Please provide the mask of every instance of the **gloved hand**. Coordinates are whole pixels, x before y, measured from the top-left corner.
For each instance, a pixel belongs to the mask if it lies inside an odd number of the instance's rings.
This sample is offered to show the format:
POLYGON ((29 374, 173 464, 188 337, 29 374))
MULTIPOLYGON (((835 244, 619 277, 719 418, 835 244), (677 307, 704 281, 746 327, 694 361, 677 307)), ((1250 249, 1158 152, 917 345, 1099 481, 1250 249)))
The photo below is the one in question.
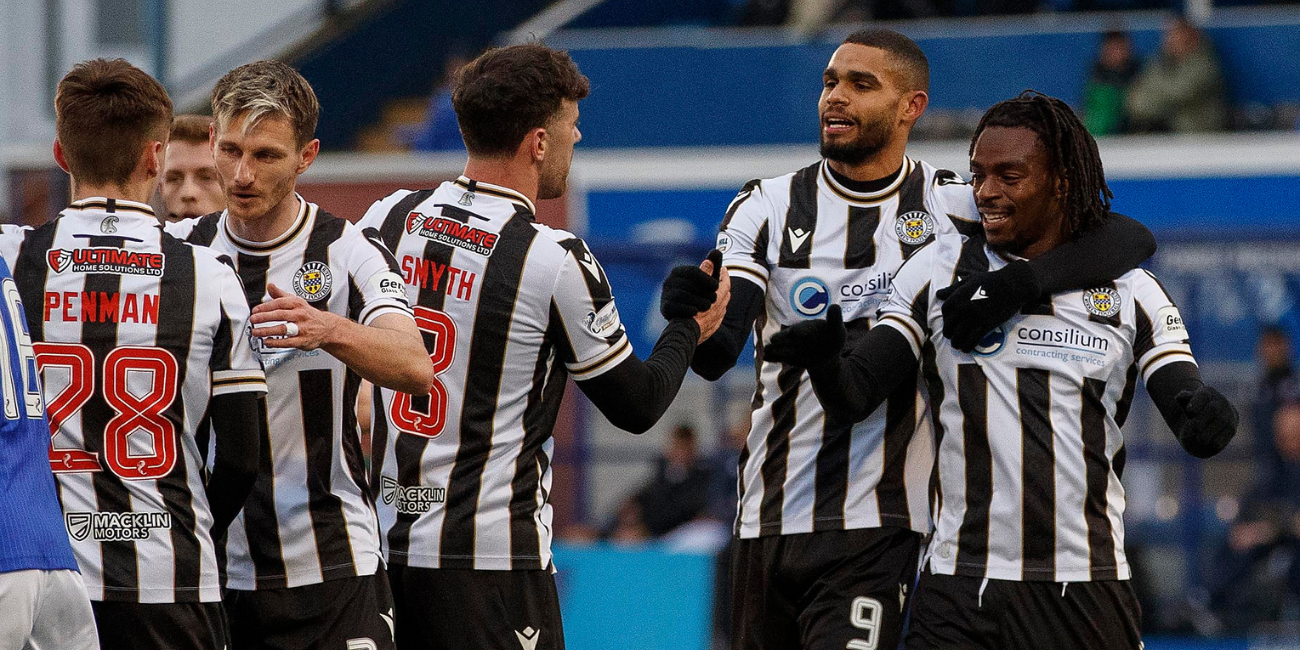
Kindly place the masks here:
POLYGON ((722 253, 714 248, 707 256, 707 260, 712 262, 712 275, 695 266, 685 265, 674 267, 664 282, 661 295, 661 314, 668 320, 679 318, 692 318, 698 313, 706 310, 714 303, 719 285, 719 274, 721 267, 722 253))
POLYGON ((827 311, 827 319, 802 322, 776 333, 763 349, 763 360, 782 363, 803 368, 811 368, 823 365, 836 360, 840 354, 846 338, 846 329, 843 323, 840 305, 831 304, 827 311))
POLYGON ((936 297, 942 301, 943 334, 951 340, 953 347, 964 352, 970 352, 987 334, 1019 312, 1023 305, 1040 297, 1041 289, 1027 261, 1018 260, 997 271, 976 273, 937 292, 936 297))
POLYGON ((1229 443, 1235 435, 1239 419, 1236 409, 1222 394, 1212 387, 1204 385, 1195 390, 1184 390, 1175 397, 1186 418, 1176 435, 1179 441, 1186 451, 1197 458, 1209 458, 1221 452, 1229 443))

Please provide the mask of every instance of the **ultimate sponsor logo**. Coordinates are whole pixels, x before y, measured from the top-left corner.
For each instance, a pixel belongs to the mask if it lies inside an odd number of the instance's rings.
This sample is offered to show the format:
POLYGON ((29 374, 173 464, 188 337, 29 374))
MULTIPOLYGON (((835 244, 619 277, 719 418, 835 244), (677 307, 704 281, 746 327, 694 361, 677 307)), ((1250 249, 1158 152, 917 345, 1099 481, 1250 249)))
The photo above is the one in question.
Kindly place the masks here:
POLYGON ((608 337, 616 334, 621 326, 620 318, 615 303, 611 301, 597 311, 588 312, 585 321, 586 328, 594 335, 602 337, 608 337))
POLYGON ((1184 339, 1188 338, 1188 333, 1177 307, 1168 305, 1158 310, 1156 320, 1154 327, 1157 336, 1184 339))
POLYGON ((1083 303, 1088 312, 1099 317, 1112 317, 1119 314, 1122 305, 1119 292, 1115 288, 1104 287, 1084 291, 1083 296, 1083 303))
POLYGON ((64 517, 69 536, 75 541, 127 541, 148 539, 154 530, 167 530, 171 528, 171 514, 166 512, 67 512, 64 517))
POLYGON ((928 213, 921 211, 913 211, 896 216, 895 230, 900 242, 905 244, 914 245, 923 243, 934 233, 934 220, 928 213))
POLYGON ((324 262, 312 261, 303 265, 294 275, 292 282, 295 293, 305 300, 313 302, 328 298, 332 288, 332 274, 329 268, 324 262))
POLYGON ((795 282, 790 293, 790 305, 800 315, 811 318, 821 315, 829 307, 830 293, 825 282, 815 277, 808 277, 795 282))
POLYGON ((47 263, 50 269, 56 273, 68 271, 75 273, 105 273, 162 277, 165 266, 165 255, 157 252, 135 252, 113 247, 89 247, 72 249, 53 249, 47 252, 47 263))
POLYGON ((384 504, 394 506, 399 514, 421 515, 428 512, 434 504, 439 504, 445 501, 446 492, 445 488, 418 486, 401 486, 396 479, 385 475, 381 482, 381 498, 384 504))
POLYGON ((459 221, 441 216, 426 215, 416 212, 410 212, 406 224, 407 234, 416 234, 434 241, 461 248, 483 256, 490 256, 499 238, 499 234, 472 227, 459 221))

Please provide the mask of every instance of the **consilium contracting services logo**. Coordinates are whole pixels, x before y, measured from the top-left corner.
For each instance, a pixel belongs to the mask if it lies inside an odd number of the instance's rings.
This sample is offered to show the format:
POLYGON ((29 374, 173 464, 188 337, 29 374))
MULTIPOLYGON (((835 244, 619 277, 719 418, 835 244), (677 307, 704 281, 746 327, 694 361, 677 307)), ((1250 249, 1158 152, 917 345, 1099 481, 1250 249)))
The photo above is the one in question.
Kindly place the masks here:
POLYGON ((171 514, 166 512, 70 512, 65 514, 66 527, 72 540, 79 542, 89 540, 100 542, 107 541, 125 541, 148 539, 153 530, 165 530, 171 528, 171 514))
POLYGON ((830 293, 825 283, 820 279, 813 277, 807 277, 796 282, 790 292, 790 302, 792 307, 797 313, 810 318, 821 315, 829 305, 830 293))
POLYGON ((165 257, 162 253, 150 252, 136 252, 113 247, 89 247, 72 249, 50 249, 47 254, 47 263, 50 269, 56 273, 62 273, 69 270, 75 273, 104 273, 161 277, 165 267, 165 257))
POLYGON ((924 243, 934 232, 934 224, 931 215, 922 211, 914 211, 897 215, 895 229, 901 243, 913 245, 924 243))
POLYGON ((1120 313, 1121 305, 1120 294, 1116 289, 1108 287, 1102 287, 1085 291, 1083 295, 1083 302, 1085 307, 1091 314, 1102 317, 1112 317, 1120 313))
POLYGON ((434 504, 444 503, 446 494, 445 488, 418 486, 401 486, 394 477, 382 476, 381 487, 381 498, 384 504, 393 505, 400 514, 420 515, 428 512, 434 504))
POLYGON ((315 302, 328 298, 332 288, 332 275, 329 268, 324 262, 312 261, 304 264, 296 273, 292 281, 293 289, 297 295, 310 302, 315 302))

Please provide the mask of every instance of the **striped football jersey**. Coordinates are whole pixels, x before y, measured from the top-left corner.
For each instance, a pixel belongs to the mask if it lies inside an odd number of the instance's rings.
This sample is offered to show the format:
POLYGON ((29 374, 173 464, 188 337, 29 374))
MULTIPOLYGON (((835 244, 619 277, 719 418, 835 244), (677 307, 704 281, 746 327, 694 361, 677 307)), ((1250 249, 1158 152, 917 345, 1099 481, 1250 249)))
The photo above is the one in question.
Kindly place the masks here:
POLYGON ((404 283, 438 375, 434 391, 424 397, 379 390, 372 427, 375 448, 374 479, 381 487, 378 506, 386 533, 387 554, 392 563, 419 567, 498 570, 550 568, 552 432, 568 375, 580 380, 599 376, 632 354, 605 273, 579 237, 535 223, 533 202, 515 191, 462 177, 432 190, 398 192, 374 204, 360 223, 378 230, 382 240, 399 259, 404 283))
POLYGON ((737 532, 741 538, 887 526, 928 532, 927 487, 933 456, 930 411, 919 379, 891 395, 885 406, 857 425, 827 419, 804 370, 763 360, 763 347, 776 332, 805 320, 822 317, 830 304, 841 306, 851 342, 869 328, 889 293, 894 274, 908 258, 934 239, 980 228, 970 187, 954 173, 906 158, 897 178, 874 193, 855 192, 832 176, 826 160, 782 177, 748 182, 729 207, 716 241, 734 281, 750 281, 765 291, 765 306, 754 327, 756 386, 752 402, 751 430, 740 460, 737 532))
POLYGON ((209 531, 212 519, 204 488, 204 468, 196 432, 213 395, 266 390, 262 368, 250 344, 247 305, 236 273, 215 252, 189 245, 165 233, 147 204, 93 197, 73 204, 54 220, 36 229, 9 231, 0 239, 0 249, 13 263, 42 378, 52 435, 50 457, 63 507, 65 524, 91 600, 151 603, 220 601, 218 559, 209 531))
MULTIPOLYGON (((375 574, 380 558, 378 527, 365 467, 355 409, 361 377, 325 351, 266 348, 255 337, 254 346, 266 369, 269 439, 262 442, 261 472, 242 513, 231 526, 226 547, 226 575, 228 588, 242 590, 296 587, 341 578, 375 574)), ((252 307, 268 299, 267 287, 271 284, 304 298, 312 305, 366 324, 387 313, 411 314, 390 254, 357 227, 298 197, 300 208, 292 227, 272 241, 255 243, 240 239, 230 231, 226 212, 166 225, 168 230, 229 257, 243 282, 246 305, 252 307)))
POLYGON ((1123 550, 1125 493, 1120 481, 1126 459, 1122 430, 1139 377, 1146 381, 1155 370, 1173 362, 1193 362, 1187 334, 1176 306, 1153 275, 1138 268, 1101 287, 1060 293, 1030 305, 984 338, 971 354, 956 351, 942 334, 942 314, 934 292, 968 273, 1001 269, 1008 262, 985 247, 982 237, 941 239, 912 258, 894 278, 894 294, 881 312, 879 326, 894 327, 908 339, 928 384, 936 416, 936 527, 928 552, 934 573, 1011 580, 1063 582, 1128 579, 1131 573, 1123 550))

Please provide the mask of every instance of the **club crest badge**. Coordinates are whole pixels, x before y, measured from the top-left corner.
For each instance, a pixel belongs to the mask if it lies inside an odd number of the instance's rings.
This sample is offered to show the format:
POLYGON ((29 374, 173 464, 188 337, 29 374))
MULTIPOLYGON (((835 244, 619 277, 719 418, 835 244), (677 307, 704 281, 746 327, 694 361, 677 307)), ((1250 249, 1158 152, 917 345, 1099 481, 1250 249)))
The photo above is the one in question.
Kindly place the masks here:
POLYGON ((898 215, 896 219, 895 230, 899 240, 904 244, 915 245, 924 243, 934 232, 934 225, 933 218, 928 213, 921 211, 914 211, 898 215))
POLYGON ((313 261, 305 264, 297 271, 292 280, 292 285, 296 294, 309 302, 315 302, 329 298, 332 287, 332 275, 328 266, 324 263, 317 261, 313 261))
POLYGON ((110 215, 104 218, 101 222, 100 227, 101 233, 108 234, 112 234, 117 232, 116 222, 118 221, 118 217, 110 215))
POLYGON ((1121 307, 1121 302, 1119 293, 1116 289, 1108 287, 1090 289, 1083 293, 1083 303, 1088 312, 1096 316, 1109 318, 1119 314, 1121 307))

